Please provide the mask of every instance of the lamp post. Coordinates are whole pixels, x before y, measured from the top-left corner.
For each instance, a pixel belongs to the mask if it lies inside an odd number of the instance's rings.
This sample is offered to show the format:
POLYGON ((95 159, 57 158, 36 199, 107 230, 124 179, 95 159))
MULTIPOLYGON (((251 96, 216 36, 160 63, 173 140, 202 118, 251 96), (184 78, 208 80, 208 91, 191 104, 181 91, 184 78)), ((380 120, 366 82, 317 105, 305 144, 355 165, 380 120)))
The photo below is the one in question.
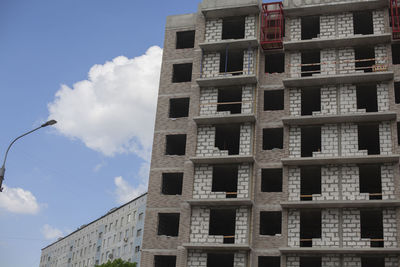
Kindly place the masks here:
POLYGON ((58 122, 55 120, 49 120, 49 121, 34 129, 19 136, 12 141, 8 147, 6 151, 2 167, 0 169, 0 193, 3 190, 2 185, 4 179, 5 171, 5 165, 8 153, 12 145, 19 139, 41 128, 56 124, 58 122))

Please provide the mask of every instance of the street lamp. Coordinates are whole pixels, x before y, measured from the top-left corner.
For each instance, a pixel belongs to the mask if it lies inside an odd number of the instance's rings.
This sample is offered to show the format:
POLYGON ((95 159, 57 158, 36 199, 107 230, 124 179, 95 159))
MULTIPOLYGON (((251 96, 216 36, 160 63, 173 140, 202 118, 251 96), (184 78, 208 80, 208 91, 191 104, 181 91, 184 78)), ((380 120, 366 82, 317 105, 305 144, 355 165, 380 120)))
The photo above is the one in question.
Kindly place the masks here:
POLYGON ((40 126, 28 132, 23 134, 24 135, 19 136, 12 141, 8 147, 6 151, 2 167, 0 169, 0 193, 3 190, 2 185, 4 179, 5 171, 5 165, 8 153, 12 145, 19 139, 41 128, 56 124, 58 122, 55 120, 50 120, 40 126))

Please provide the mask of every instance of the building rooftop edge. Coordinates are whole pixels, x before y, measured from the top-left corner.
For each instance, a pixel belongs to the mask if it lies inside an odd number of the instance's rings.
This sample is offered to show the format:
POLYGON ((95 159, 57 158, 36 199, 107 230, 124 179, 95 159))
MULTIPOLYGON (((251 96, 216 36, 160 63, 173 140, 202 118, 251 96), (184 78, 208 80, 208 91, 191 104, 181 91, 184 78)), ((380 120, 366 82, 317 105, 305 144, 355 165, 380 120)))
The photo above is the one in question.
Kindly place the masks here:
POLYGON ((149 193, 147 192, 144 193, 130 201, 116 208, 113 208, 105 214, 98 218, 90 222, 83 227, 81 227, 67 235, 61 238, 60 238, 52 243, 41 249, 42 251, 47 248, 59 242, 72 235, 80 230, 85 228, 99 220, 112 213, 113 213, 127 205, 143 197, 149 193))

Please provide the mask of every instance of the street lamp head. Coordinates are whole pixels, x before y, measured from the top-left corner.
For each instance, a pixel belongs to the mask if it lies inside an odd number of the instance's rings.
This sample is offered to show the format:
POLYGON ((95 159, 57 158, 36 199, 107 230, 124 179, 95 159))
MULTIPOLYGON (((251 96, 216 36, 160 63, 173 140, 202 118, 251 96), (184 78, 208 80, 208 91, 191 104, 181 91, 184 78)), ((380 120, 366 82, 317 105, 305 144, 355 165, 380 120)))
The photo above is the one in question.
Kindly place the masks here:
POLYGON ((50 120, 45 123, 40 126, 43 127, 44 127, 53 125, 57 123, 57 121, 55 120, 50 120))

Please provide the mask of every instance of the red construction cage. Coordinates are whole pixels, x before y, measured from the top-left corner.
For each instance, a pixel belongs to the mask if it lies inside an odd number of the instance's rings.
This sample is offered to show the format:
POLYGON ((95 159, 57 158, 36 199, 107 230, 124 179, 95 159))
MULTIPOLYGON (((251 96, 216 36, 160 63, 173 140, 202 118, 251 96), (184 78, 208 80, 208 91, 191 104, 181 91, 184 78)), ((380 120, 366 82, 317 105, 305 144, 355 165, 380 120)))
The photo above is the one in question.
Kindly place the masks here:
POLYGON ((393 39, 400 39, 400 0, 390 0, 390 7, 391 25, 392 27, 393 39))
POLYGON ((275 49, 279 49, 283 47, 284 25, 283 7, 282 2, 273 2, 269 3, 265 3, 262 5, 263 11, 262 15, 261 34, 261 46, 266 50, 275 49))

